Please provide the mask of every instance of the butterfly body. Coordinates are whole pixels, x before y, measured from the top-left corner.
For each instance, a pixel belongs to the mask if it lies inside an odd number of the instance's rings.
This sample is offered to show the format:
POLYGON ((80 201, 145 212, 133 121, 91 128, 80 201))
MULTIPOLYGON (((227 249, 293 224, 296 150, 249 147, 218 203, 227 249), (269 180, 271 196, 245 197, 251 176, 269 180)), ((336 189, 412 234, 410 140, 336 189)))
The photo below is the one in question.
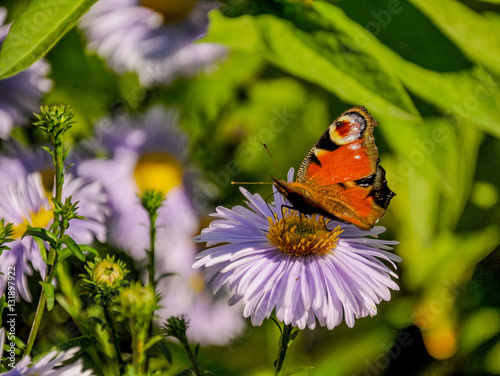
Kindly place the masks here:
POLYGON ((291 183, 274 178, 274 183, 280 193, 284 195, 293 206, 297 210, 304 214, 319 214, 329 218, 353 224, 364 230, 372 228, 378 219, 382 217, 394 193, 388 188, 384 169, 378 165, 378 151, 374 142, 373 131, 377 123, 363 106, 351 108, 339 116, 327 129, 314 145, 300 166, 296 181, 291 183))

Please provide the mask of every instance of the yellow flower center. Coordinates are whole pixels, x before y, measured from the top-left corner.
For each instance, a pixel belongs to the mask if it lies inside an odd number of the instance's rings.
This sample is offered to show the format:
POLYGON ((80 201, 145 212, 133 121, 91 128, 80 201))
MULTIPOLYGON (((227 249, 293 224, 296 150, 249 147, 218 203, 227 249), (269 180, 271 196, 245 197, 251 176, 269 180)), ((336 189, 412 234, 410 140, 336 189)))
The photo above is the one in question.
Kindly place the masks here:
POLYGON ((29 219, 24 219, 22 223, 13 226, 13 233, 12 237, 15 239, 20 239, 27 229, 27 226, 46 228, 49 225, 53 218, 53 214, 51 210, 49 210, 42 208, 37 212, 31 214, 29 219))
POLYGON ((196 2, 195 0, 142 0, 141 5, 148 7, 154 10, 162 15, 165 23, 175 23, 183 21, 189 15, 193 8, 196 2))
POLYGON ((140 157, 135 167, 134 176, 140 191, 143 192, 147 189, 154 189, 163 193, 166 194, 173 188, 182 184, 182 167, 178 161, 168 153, 156 152, 145 154, 140 157))
POLYGON ((269 222, 270 228, 267 236, 271 244, 278 247, 280 251, 286 254, 296 256, 301 256, 315 254, 319 255, 333 252, 337 245, 339 235, 343 230, 338 226, 331 231, 327 229, 323 217, 307 217, 295 214, 286 216, 278 221, 276 216, 273 218, 269 217, 269 222))

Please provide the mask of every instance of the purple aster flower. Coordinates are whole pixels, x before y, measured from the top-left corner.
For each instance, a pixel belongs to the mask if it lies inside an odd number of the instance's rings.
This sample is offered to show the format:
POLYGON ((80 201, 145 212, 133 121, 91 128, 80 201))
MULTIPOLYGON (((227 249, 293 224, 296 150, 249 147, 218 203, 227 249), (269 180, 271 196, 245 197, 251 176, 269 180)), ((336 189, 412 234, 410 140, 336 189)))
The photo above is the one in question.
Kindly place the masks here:
MULTIPOLYGON (((43 93, 50 90, 52 83, 46 76, 50 70, 50 66, 43 60, 39 60, 27 69, 13 76, 6 79, 0 80, 0 138, 7 139, 13 126, 25 123, 39 107, 39 101, 43 93)), ((7 15, 7 10, 0 6, 0 48, 10 28, 10 24, 3 25, 7 15)))
MULTIPOLYGON (((75 347, 65 351, 52 351, 47 354, 35 362, 31 363, 31 358, 28 356, 23 357, 12 369, 1 375, 6 376, 52 376, 56 375, 75 376, 92 376, 94 371, 90 370, 84 371, 83 367, 83 363, 81 359, 71 364, 63 365, 63 363, 71 359, 81 348, 75 347)), ((5 328, 0 328, 0 358, 2 358, 3 352, 3 347, 5 343, 5 328)))
POLYGON ((187 137, 177 128, 177 118, 174 112, 158 107, 154 107, 144 114, 136 117, 123 117, 103 120, 97 130, 102 140, 102 146, 108 149, 111 155, 108 159, 92 159, 79 163, 78 174, 101 183, 107 192, 112 213, 109 220, 110 242, 130 254, 136 261, 143 262, 147 256, 145 251, 149 246, 149 221, 147 213, 141 205, 137 194, 148 189, 155 189, 166 194, 166 199, 158 211, 156 240, 155 263, 156 278, 167 273, 173 274, 160 280, 156 288, 161 296, 161 308, 156 315, 161 325, 170 315, 185 314, 191 322, 187 333, 190 340, 206 344, 224 344, 240 333, 244 325, 239 309, 232 308, 214 299, 209 291, 203 288, 203 279, 199 272, 191 269, 197 250, 192 238, 200 226, 197 215, 187 192, 193 175, 186 163, 187 137), (218 333, 216 327, 224 327, 218 333))
MULTIPOLYGON (((386 229, 378 226, 369 231, 361 230, 354 226, 315 216, 306 217, 283 207, 290 204, 278 193, 274 193, 275 205, 269 205, 257 194, 253 195, 241 187, 241 191, 247 199, 248 208, 236 206, 232 210, 219 206, 213 216, 219 218, 194 239, 199 242, 206 242, 210 248, 199 254, 193 268, 205 267, 205 279, 216 293, 224 284, 228 286, 232 294, 230 304, 242 301, 244 305, 244 317, 251 317, 252 325, 259 325, 275 311, 278 320, 301 329, 308 327, 313 330, 317 320, 320 325, 331 329, 340 324, 343 318, 348 326, 353 327, 356 318, 377 314, 376 304, 390 299, 390 289, 399 290, 398 286, 390 277, 398 277, 386 264, 396 268, 395 262, 402 261, 399 257, 387 251, 398 242, 375 239, 368 236, 377 236, 386 229)), ((293 182, 293 168, 289 173, 288 180, 293 182)))
POLYGON ((189 76, 210 65, 216 60, 226 55, 226 47, 212 43, 193 43, 206 33, 209 21, 208 12, 216 7, 213 2, 186 0, 157 1, 153 0, 99 0, 80 21, 80 26, 87 35, 90 48, 106 59, 109 65, 119 73, 130 71, 138 73, 141 84, 148 86, 161 83, 167 83, 178 76, 189 76))

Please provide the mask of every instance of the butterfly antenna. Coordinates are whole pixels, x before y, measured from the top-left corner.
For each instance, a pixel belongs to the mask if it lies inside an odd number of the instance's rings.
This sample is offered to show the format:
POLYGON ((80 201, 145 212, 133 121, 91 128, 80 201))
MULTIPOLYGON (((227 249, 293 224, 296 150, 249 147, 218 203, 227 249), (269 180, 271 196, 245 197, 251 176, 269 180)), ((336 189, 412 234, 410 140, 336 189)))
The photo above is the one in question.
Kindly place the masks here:
POLYGON ((258 185, 273 184, 272 182, 245 182, 231 181, 231 184, 234 185, 246 185, 250 184, 254 185, 258 185))
POLYGON ((263 141, 263 145, 266 150, 268 153, 272 161, 276 168, 281 179, 282 180, 284 180, 280 170, 276 162, 268 148, 266 143, 264 142, 263 141))

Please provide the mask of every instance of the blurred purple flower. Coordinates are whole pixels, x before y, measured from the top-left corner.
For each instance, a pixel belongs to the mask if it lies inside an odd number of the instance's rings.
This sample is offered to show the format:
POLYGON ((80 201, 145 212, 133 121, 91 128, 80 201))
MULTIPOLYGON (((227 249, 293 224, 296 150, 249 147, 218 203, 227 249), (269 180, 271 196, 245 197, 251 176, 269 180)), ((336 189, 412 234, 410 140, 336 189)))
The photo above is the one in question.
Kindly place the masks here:
MULTIPOLYGON (((80 243, 91 244, 95 236, 101 242, 106 241, 106 229, 105 222, 109 209, 107 205, 107 197, 100 183, 87 180, 81 177, 76 177, 70 172, 66 172, 62 193, 62 201, 71 195, 74 202, 78 201, 78 214, 84 216, 88 220, 72 220, 69 236, 75 236, 80 243)), ((5 153, 0 156, 0 191, 25 179, 30 174, 36 172, 40 174, 42 185, 47 196, 53 194, 54 184, 54 170, 52 156, 40 147, 25 148, 12 139, 4 145, 5 153)))
MULTIPOLYGON (((397 242, 374 239, 366 236, 376 236, 384 231, 383 227, 378 226, 369 231, 363 231, 354 226, 328 220, 326 231, 324 218, 317 216, 306 217, 297 215, 296 211, 282 210, 284 205, 289 205, 278 192, 274 192, 275 206, 268 205, 258 194, 253 195, 241 187, 250 209, 239 206, 229 209, 219 206, 213 216, 218 218, 195 239, 199 242, 206 242, 210 248, 198 255, 194 268, 205 267, 205 281, 211 284, 214 294, 224 285, 228 286, 232 294, 230 305, 242 301, 244 305, 244 317, 251 317, 253 325, 259 325, 275 311, 278 320, 304 330, 306 326, 313 330, 318 320, 320 325, 332 329, 340 324, 343 318, 348 326, 353 327, 355 319, 378 313, 376 306, 382 300, 390 300, 390 290, 400 290, 391 277, 398 277, 381 259, 396 268, 395 262, 402 261, 399 257, 387 251, 397 242)), ((293 169, 289 173, 288 180, 293 182, 293 169)))
MULTIPOLYGON (((9 267, 14 266, 16 270, 17 299, 21 298, 31 302, 31 296, 27 282, 27 276, 33 274, 32 267, 41 273, 43 279, 45 275, 46 265, 41 256, 37 245, 31 237, 21 238, 28 225, 49 228, 53 220, 49 198, 53 190, 54 173, 49 159, 44 155, 50 155, 45 151, 32 151, 21 148, 18 144, 10 143, 10 156, 0 156, 0 217, 6 221, 14 224, 14 241, 8 244, 11 250, 4 251, 0 258, 0 271, 5 274, 0 276, 0 294, 5 290, 5 280, 9 267)), ((73 176, 67 172, 62 192, 63 201, 71 195, 73 202, 78 201, 78 214, 84 216, 88 220, 72 220, 66 233, 78 243, 91 244, 95 238, 102 242, 106 241, 106 228, 104 224, 108 208, 106 204, 106 197, 99 182, 88 183, 84 178, 73 176)))
MULTIPOLYGON (((76 376, 90 376, 94 375, 92 370, 83 371, 83 363, 81 359, 71 364, 67 364, 63 366, 63 363, 69 360, 80 350, 77 346, 66 351, 52 351, 47 354, 35 362, 31 363, 31 358, 28 356, 23 357, 11 370, 1 375, 6 376, 51 376, 55 375, 76 376)), ((2 358, 5 341, 5 328, 0 328, 0 359, 2 358)))
POLYGON ((189 169, 186 162, 187 138, 178 128, 176 113, 158 106, 150 109, 143 115, 135 117, 121 117, 103 120, 97 130, 102 135, 102 145, 111 153, 108 159, 93 159, 79 163, 77 174, 102 183, 108 195, 112 212, 109 223, 111 244, 122 249, 139 262, 145 261, 147 255, 145 251, 149 246, 149 219, 138 198, 138 194, 147 189, 155 189, 166 194, 166 199, 158 211, 155 262, 156 278, 167 273, 172 274, 160 280, 156 289, 161 295, 161 308, 157 313, 159 324, 163 323, 171 315, 185 314, 191 323, 187 333, 190 340, 206 344, 225 344, 237 335, 243 328, 244 324, 239 310, 230 308, 214 300, 211 293, 203 288, 203 281, 199 272, 191 269, 197 250, 192 238, 199 228, 199 221, 188 192, 193 173, 189 169))
MULTIPOLYGON (((0 81, 0 138, 7 139, 15 125, 21 125, 27 121, 39 108, 39 102, 43 93, 51 90, 52 82, 46 77, 51 67, 43 60, 39 60, 25 70, 13 76, 0 81)), ((0 6, 0 48, 10 28, 10 24, 3 25, 7 16, 7 10, 0 6)))
POLYGON ((78 174, 92 181, 99 181, 105 189, 112 212, 109 224, 109 239, 112 244, 127 251, 137 262, 146 259, 146 250, 149 246, 149 220, 146 212, 142 207, 137 195, 146 189, 153 188, 168 195, 164 204, 159 210, 159 222, 163 225, 158 230, 159 239, 166 226, 183 224, 183 233, 187 232, 194 233, 198 227, 198 221, 184 188, 190 173, 183 166, 186 158, 187 138, 177 127, 177 117, 175 111, 166 111, 160 105, 152 108, 143 115, 135 118, 125 116, 102 120, 97 129, 106 129, 101 134, 102 140, 101 146, 111 154, 109 159, 100 158, 87 160, 77 164, 78 174), (182 210, 175 209, 181 204, 182 210))
POLYGON ((178 76, 189 76, 210 65, 216 60, 226 55, 227 51, 222 45, 211 43, 192 43, 206 34, 209 21, 208 12, 216 7, 213 2, 182 0, 157 1, 153 0, 99 0, 80 21, 80 26, 88 37, 89 47, 106 60, 111 67, 119 73, 132 71, 137 73, 142 84, 146 86, 168 83, 178 76))

